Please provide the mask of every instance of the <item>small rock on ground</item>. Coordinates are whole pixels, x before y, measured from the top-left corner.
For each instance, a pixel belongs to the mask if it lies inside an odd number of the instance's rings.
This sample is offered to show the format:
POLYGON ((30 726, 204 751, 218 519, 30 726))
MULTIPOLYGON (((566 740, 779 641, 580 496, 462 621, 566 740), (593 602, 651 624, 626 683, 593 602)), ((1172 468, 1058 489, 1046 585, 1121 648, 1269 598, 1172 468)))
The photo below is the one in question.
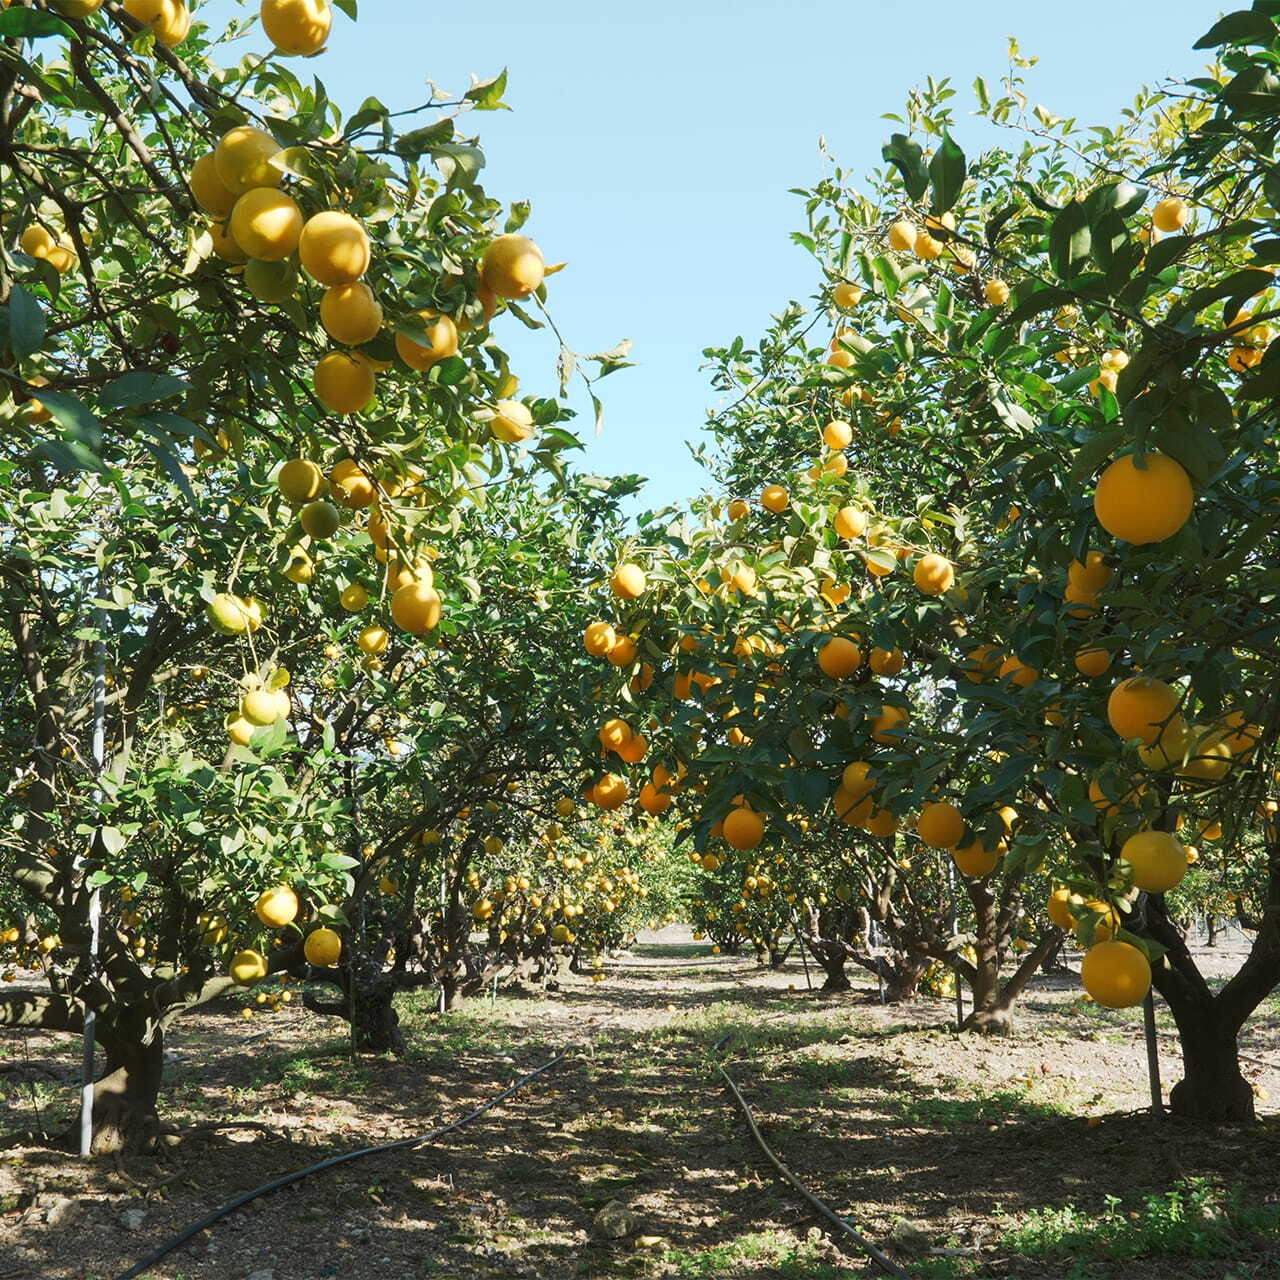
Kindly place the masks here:
POLYGON ((593 1224, 598 1234, 611 1239, 622 1239, 633 1232, 637 1225, 637 1217, 624 1203, 615 1200, 608 1203, 598 1211, 593 1220, 593 1224))

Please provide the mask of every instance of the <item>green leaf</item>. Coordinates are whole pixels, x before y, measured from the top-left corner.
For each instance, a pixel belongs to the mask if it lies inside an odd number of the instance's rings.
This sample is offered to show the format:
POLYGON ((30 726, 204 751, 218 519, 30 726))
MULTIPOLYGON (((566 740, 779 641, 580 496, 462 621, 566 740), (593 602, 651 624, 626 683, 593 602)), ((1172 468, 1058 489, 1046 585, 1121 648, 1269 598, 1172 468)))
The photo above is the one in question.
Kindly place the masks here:
POLYGON ((1066 290, 1051 286, 1038 287, 1032 292, 1024 296, 1019 289, 1019 303, 1006 319, 1006 324, 1011 327, 1015 327, 1045 311, 1058 308, 1074 301, 1075 295, 1066 290))
POLYGON ((450 141, 454 135, 454 126, 452 118, 447 117, 429 126, 408 132, 400 137, 395 144, 396 153, 404 159, 414 159, 442 144, 450 141))
POLYGON ((360 860, 353 857, 335 852, 327 852, 320 858, 320 865, 329 870, 342 871, 360 865, 360 860))
POLYGON ((1111 456, 1127 437, 1127 430, 1118 427, 1100 432, 1090 437, 1076 452, 1072 461, 1071 476, 1073 480, 1082 480, 1092 475, 1103 461, 1111 456))
POLYGON ((1084 202, 1071 200, 1061 211, 1054 220, 1049 232, 1049 256, 1052 267, 1060 279, 1067 281, 1079 274, 1088 261, 1091 247, 1091 234, 1084 202))
POLYGON ((55 420, 66 429, 71 439, 96 454, 102 444, 102 423, 84 403, 72 396, 42 388, 39 394, 40 401, 48 408, 55 420))
POLYGON ((941 142, 929 163, 929 173, 932 189, 932 208, 934 213, 942 213, 952 208, 960 196, 967 173, 967 166, 963 151, 951 138, 949 133, 944 133, 941 142))
POLYGON ((72 40, 76 38, 74 29, 49 12, 26 8, 12 8, 0 14, 0 38, 36 38, 59 35, 72 40))
POLYGON ((1174 235, 1161 240, 1148 251, 1144 265, 1144 273, 1148 276, 1155 276, 1174 263, 1189 250, 1194 242, 1191 237, 1183 235, 1174 235))
POLYGON ((358 0, 333 0, 334 5, 344 13, 347 17, 353 21, 358 20, 358 0))
POLYGON ((186 393, 188 387, 185 381, 172 375, 145 371, 133 371, 123 375, 104 388, 98 400, 102 409, 110 410, 143 405, 186 393))
POLYGON ((1086 198, 1086 205, 1091 221, 1107 213, 1115 213, 1122 217, 1128 217, 1141 207, 1147 196, 1147 190, 1127 181, 1120 181, 1095 188, 1086 198))
POLYGON ((194 512, 199 512, 199 505, 195 494, 178 458, 165 445, 143 439, 142 444, 161 465, 169 477, 182 494, 194 512))
POLYGON ((485 164, 483 153, 478 147, 463 143, 446 143, 432 149, 432 156, 437 167, 449 186, 467 187, 473 184, 485 164))
POLYGON ((472 104, 478 110, 486 110, 509 109, 501 99, 507 85, 508 72, 505 68, 496 78, 475 83, 464 95, 464 99, 472 104))
POLYGON ((49 460, 62 472, 91 471, 101 474, 109 474, 109 470, 92 450, 74 440, 44 440, 37 445, 35 451, 49 460))
POLYGON ((34 295, 20 285, 15 285, 11 292, 8 308, 10 341, 15 357, 23 359, 39 351, 43 343, 45 331, 45 322, 43 310, 34 295))
POLYGON ((1224 16, 1203 36, 1193 46, 1195 50, 1213 48, 1229 44, 1269 44, 1277 37, 1277 29, 1273 21, 1260 12, 1243 10, 1224 16))
POLYGON ((385 127, 388 120, 388 109, 378 98, 370 96, 364 101, 359 109, 348 119, 343 135, 349 137, 380 121, 385 127))
POLYGON ((1276 114, 1280 109, 1280 79, 1269 68, 1262 66, 1249 66, 1230 81, 1222 91, 1222 98, 1237 115, 1246 118, 1260 118, 1276 114))
POLYGON ((123 850, 128 841, 127 836, 116 827, 102 827, 98 833, 100 842, 106 851, 112 855, 117 855, 123 850))
POLYGON ((920 146, 905 135, 895 133, 882 149, 882 157, 897 169, 901 176, 908 195, 913 200, 921 199, 928 187, 929 179, 923 161, 923 154, 920 146))
POLYGON ((1166 318, 1167 324, 1176 325, 1182 318, 1191 317, 1216 302, 1231 299, 1241 301, 1253 297, 1274 283, 1274 275, 1269 271, 1254 268, 1238 271, 1212 285, 1195 290, 1170 310, 1166 318))

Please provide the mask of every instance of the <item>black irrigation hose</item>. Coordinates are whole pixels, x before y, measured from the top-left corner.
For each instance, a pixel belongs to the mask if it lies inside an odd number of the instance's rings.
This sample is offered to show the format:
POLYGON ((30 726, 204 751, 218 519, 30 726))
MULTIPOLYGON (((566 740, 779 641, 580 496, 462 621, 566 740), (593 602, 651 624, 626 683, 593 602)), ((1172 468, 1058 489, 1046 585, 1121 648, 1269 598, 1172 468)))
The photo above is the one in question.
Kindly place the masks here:
POLYGON ((243 1206, 265 1195, 295 1183, 312 1174, 374 1154, 422 1145, 462 1128, 480 1117, 569 1056, 571 1049, 565 1049, 546 1063, 522 1077, 493 1098, 460 1119, 424 1135, 361 1149, 330 1158, 280 1178, 239 1196, 212 1212, 169 1240, 137 1264, 116 1276, 114 1280, 134 1280, 165 1257, 204 1230, 243 1206))
POLYGON ((752 1136, 764 1154, 782 1178, 839 1233, 850 1238, 887 1274, 901 1280, 911 1280, 911 1277, 869 1240, 863 1236, 847 1221, 809 1191, 776 1156, 761 1135, 750 1107, 733 1080, 721 1065, 718 1070, 731 1091, 746 1121, 752 1136))

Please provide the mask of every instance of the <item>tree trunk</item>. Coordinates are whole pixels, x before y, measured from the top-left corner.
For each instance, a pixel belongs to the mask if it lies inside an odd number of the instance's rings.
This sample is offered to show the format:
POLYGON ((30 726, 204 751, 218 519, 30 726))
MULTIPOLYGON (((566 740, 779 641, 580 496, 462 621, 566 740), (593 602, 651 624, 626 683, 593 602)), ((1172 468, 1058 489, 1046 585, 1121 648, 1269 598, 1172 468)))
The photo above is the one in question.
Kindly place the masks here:
POLYGON ((399 1024, 399 1016, 394 1006, 395 987, 391 984, 379 982, 366 989, 356 990, 353 1013, 354 1044, 357 1052, 372 1053, 390 1053, 402 1057, 407 1049, 399 1024))
POLYGON ((163 1036, 158 1030, 148 1045, 131 1038, 102 1035, 106 1059, 106 1072, 94 1086, 92 1154, 96 1155, 141 1152, 151 1149, 159 1130, 157 1105, 163 1070, 163 1036))
POLYGON ((972 982, 972 994, 974 1006, 962 1025, 962 1030, 987 1035, 1008 1035, 1012 1029, 1011 1001, 1005 999, 1000 989, 998 964, 994 962, 994 955, 990 964, 981 962, 975 967, 972 982))
MULTIPOLYGON (((1260 932, 1243 966, 1221 990, 1215 993, 1207 984, 1168 913, 1162 896, 1147 895, 1141 900, 1147 933, 1166 948, 1165 963, 1153 967, 1153 984, 1168 1005, 1176 1023, 1181 1043, 1184 1077, 1170 1092, 1170 1109, 1178 1116, 1212 1122, 1252 1121, 1255 1117, 1253 1093, 1239 1070, 1237 1040, 1240 1027, 1280 978, 1280 949, 1275 945, 1275 909, 1268 909, 1265 932, 1260 932)), ((1270 897, 1280 899, 1280 848, 1270 848, 1270 897)))
POLYGON ((1174 1115, 1205 1121, 1251 1121, 1255 1119, 1254 1099, 1251 1087, 1239 1072, 1237 1030, 1226 1025, 1212 1008, 1174 1010, 1181 1041, 1184 1077, 1170 1092, 1170 1109, 1174 1115))
POLYGON ((1012 1011, 1004 1002, 995 1002, 982 1007, 975 1007, 965 1019, 962 1027, 964 1031, 988 1035, 1008 1035, 1012 1030, 1012 1011))
POLYGON ((883 974, 885 981, 885 1004, 911 1003, 917 999, 919 984, 931 963, 928 957, 911 952, 902 954, 886 965, 883 974))
POLYGON ((842 992, 850 990, 852 985, 844 971, 850 954, 844 944, 819 938, 809 937, 807 941, 809 951, 826 975, 821 990, 827 992, 842 992))
POLYGON ((998 954, 993 947, 989 952, 981 950, 972 983, 974 1007, 963 1024, 962 1030, 989 1035, 1006 1035, 1011 1033, 1013 1026, 1012 1006, 1048 955, 1056 953, 1062 945, 1063 937, 1061 930, 1055 928, 1049 930, 1026 955, 1007 983, 1001 984, 998 954))

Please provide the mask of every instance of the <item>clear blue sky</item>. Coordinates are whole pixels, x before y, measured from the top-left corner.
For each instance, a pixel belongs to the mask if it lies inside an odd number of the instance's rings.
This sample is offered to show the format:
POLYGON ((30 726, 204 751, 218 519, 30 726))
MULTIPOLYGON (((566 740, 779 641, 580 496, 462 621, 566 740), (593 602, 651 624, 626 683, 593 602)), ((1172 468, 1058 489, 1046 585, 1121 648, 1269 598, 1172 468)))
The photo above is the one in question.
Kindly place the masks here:
MULTIPOLYGON (((334 97, 348 109, 373 92, 394 109, 419 102, 426 79, 454 92, 509 67, 508 113, 476 113, 464 128, 480 131, 488 159, 485 186, 502 200, 531 199, 529 230, 552 261, 567 259, 571 266, 551 281, 551 307, 568 342, 580 351, 601 350, 628 336, 638 368, 614 373, 602 386, 607 414, 604 435, 589 446, 585 464, 600 472, 634 471, 651 477, 644 506, 687 497, 702 485, 684 442, 697 437, 712 399, 700 353, 741 333, 753 340, 787 299, 808 296, 816 282, 808 257, 788 240, 804 213, 787 188, 810 185, 820 173, 816 142, 821 134, 842 166, 860 174, 879 162, 879 146, 892 127, 879 117, 900 107, 908 88, 928 75, 952 77, 966 112, 975 75, 996 81, 1005 69, 1005 36, 1012 33, 1041 63, 1028 74, 1031 97, 1061 115, 1109 123, 1141 83, 1194 73, 1205 60, 1189 48, 1221 12, 1217 5, 1178 0, 1073 0, 1069 3, 917 0, 910 4, 693 0, 604 5, 573 0, 436 4, 417 0, 361 0, 358 25, 337 14, 330 49, 313 64, 334 97)), ((553 395, 555 346, 508 319, 501 330, 529 393, 553 395)), ((225 13, 228 0, 213 0, 208 16, 225 13)), ((590 411, 579 420, 590 437, 590 411)), ((264 46, 257 31, 247 45, 264 46)))

